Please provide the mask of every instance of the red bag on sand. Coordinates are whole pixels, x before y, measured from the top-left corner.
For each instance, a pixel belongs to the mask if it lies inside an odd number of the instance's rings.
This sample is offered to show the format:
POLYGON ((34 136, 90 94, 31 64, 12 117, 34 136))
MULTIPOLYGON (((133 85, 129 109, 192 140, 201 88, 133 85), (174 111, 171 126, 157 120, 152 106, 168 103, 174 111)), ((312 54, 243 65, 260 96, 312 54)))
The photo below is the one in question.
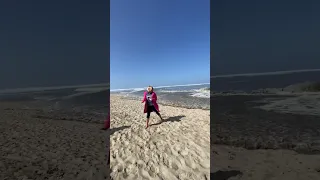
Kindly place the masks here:
POLYGON ((110 116, 107 116, 109 117, 105 120, 104 127, 104 128, 109 129, 110 127, 110 116))

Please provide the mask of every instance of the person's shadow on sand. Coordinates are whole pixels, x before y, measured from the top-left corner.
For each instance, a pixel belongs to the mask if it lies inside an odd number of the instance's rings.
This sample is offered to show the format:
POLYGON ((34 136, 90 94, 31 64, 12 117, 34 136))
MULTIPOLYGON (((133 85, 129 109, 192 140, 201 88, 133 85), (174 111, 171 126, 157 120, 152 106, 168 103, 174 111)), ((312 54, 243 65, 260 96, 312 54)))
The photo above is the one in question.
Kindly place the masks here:
POLYGON ((241 175, 244 174, 240 171, 236 170, 224 171, 220 171, 220 170, 213 173, 210 173, 210 179, 219 180, 227 180, 232 177, 239 176, 237 175, 241 175))
POLYGON ((114 134, 115 132, 123 130, 131 127, 132 126, 121 126, 123 127, 111 128, 109 132, 110 132, 110 135, 114 134))
POLYGON ((152 126, 159 125, 165 122, 180 122, 183 117, 187 117, 183 115, 179 115, 181 116, 176 116, 170 117, 166 119, 164 119, 160 122, 159 123, 151 124, 150 127, 152 126))

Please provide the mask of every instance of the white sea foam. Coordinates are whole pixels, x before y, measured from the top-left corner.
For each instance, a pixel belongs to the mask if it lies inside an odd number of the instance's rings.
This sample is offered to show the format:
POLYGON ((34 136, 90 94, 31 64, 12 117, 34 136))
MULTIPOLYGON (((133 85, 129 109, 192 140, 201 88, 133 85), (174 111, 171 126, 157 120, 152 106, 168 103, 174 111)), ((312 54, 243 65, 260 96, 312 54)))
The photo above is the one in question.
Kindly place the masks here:
POLYGON ((159 90, 159 92, 166 93, 171 93, 186 92, 191 94, 189 95, 193 97, 206 98, 210 98, 210 89, 207 87, 198 89, 182 90, 159 90))
POLYGON ((158 86, 153 88, 159 88, 174 87, 182 87, 195 86, 204 85, 208 85, 211 83, 201 83, 197 84, 192 84, 178 85, 164 86, 158 86))
POLYGON ((194 93, 190 95, 194 97, 205 98, 210 98, 210 92, 197 92, 199 93, 194 93))
MULTIPOLYGON (((157 86, 153 87, 158 89, 161 88, 165 88, 180 87, 196 86, 211 84, 209 83, 201 83, 197 84, 185 84, 179 85, 163 86, 157 86)), ((148 87, 144 87, 142 88, 136 88, 120 89, 112 89, 109 91, 114 92, 129 91, 133 92, 142 91, 146 89, 148 87)))
POLYGON ((128 89, 113 89, 109 91, 111 92, 126 93, 131 93, 145 90, 145 88, 132 88, 128 89))
POLYGON ((185 92, 193 92, 193 90, 159 90, 159 92, 168 93, 172 93, 185 92))
POLYGON ((208 88, 202 88, 194 90, 195 92, 190 95, 194 97, 205 98, 210 98, 210 89, 208 88))

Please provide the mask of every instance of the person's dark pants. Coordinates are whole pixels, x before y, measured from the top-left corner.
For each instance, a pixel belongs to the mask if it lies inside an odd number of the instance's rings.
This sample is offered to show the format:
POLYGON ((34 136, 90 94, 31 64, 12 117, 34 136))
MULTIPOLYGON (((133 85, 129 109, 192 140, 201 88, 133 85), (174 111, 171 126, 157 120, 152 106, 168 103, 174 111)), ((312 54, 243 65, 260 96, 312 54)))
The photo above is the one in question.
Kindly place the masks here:
POLYGON ((154 106, 148 106, 147 109, 147 119, 151 118, 150 117, 151 112, 155 112, 159 117, 160 115, 160 114, 156 109, 154 106))

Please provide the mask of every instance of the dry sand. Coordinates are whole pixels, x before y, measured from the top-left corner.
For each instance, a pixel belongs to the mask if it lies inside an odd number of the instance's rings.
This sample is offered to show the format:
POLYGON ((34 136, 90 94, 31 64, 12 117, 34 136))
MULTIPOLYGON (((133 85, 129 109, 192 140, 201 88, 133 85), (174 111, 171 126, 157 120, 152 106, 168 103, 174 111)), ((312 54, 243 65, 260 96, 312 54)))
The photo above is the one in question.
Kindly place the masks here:
POLYGON ((151 126, 145 130, 145 124, 146 116, 143 112, 143 103, 133 100, 128 100, 118 96, 111 95, 111 133, 110 138, 111 160, 110 166, 112 179, 127 179, 138 180, 142 179, 171 180, 179 179, 186 180, 196 180, 209 179, 210 167, 210 112, 207 110, 180 108, 160 105, 160 110, 165 121, 160 124, 160 120, 155 113, 152 113, 150 121, 151 126))
POLYGON ((59 116, 55 116, 53 112, 48 111, 31 103, 23 102, 1 102, 0 107, 0 179, 9 179, 7 180, 24 179, 42 180, 47 179, 56 180, 60 179, 71 180, 77 179, 90 180, 88 179, 100 180, 107 179, 108 175, 107 161, 106 157, 107 153, 106 142, 107 136, 106 132, 99 130, 103 125, 103 119, 100 120, 102 124, 88 122, 85 118, 87 114, 82 114, 70 112, 65 112, 59 116))

